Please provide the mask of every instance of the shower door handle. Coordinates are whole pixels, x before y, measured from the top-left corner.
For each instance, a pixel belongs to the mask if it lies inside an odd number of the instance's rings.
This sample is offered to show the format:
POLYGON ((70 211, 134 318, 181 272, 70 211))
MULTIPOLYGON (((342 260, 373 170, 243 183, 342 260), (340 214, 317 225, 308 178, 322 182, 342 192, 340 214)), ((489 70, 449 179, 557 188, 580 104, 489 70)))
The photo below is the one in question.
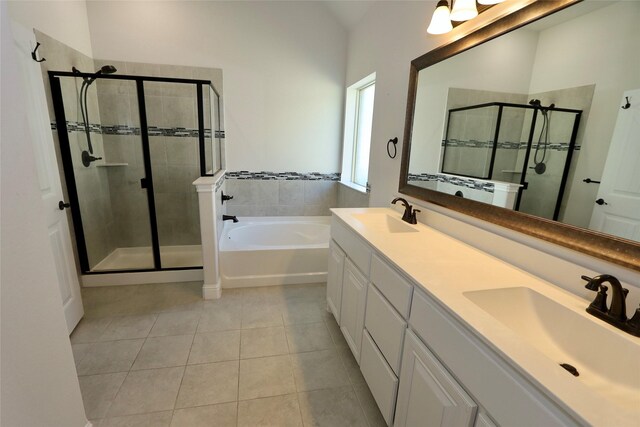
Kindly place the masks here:
POLYGON ((141 178, 140 181, 141 188, 145 189, 148 188, 148 183, 146 177, 145 178, 141 178))

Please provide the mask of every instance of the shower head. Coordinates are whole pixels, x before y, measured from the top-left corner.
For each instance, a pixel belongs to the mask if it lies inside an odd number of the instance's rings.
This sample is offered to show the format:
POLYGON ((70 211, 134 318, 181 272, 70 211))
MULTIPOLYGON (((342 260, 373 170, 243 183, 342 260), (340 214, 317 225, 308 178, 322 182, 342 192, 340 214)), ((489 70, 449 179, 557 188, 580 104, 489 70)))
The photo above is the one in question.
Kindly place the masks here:
POLYGON ((118 71, 117 70, 113 65, 103 65, 100 70, 99 70, 94 74, 112 74, 118 71))
MULTIPOLYGON (((101 74, 112 74, 118 71, 117 70, 113 65, 103 65, 99 70, 94 73, 94 76, 97 76, 101 74)), ((87 85, 91 85, 96 79, 96 77, 85 78, 86 82, 87 80, 87 85)))
POLYGON ((538 99, 532 99, 529 101, 529 105, 536 107, 540 107, 541 105, 541 101, 538 99))
MULTIPOLYGON (((96 80, 96 76, 100 75, 101 74, 112 74, 117 72, 117 70, 115 66, 111 65, 104 65, 98 70, 93 74, 93 77, 84 77, 84 82, 85 82, 87 86, 91 84, 96 80)), ((75 73, 80 73, 82 72, 75 67, 72 67, 72 71, 75 73)))

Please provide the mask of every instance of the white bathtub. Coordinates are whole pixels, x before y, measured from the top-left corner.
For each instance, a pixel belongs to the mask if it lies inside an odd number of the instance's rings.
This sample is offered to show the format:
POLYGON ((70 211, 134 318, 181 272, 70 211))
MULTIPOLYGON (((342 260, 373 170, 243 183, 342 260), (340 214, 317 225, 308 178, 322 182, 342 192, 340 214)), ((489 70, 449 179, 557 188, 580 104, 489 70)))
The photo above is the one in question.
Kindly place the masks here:
POLYGON ((220 242, 220 270, 223 288, 312 283, 325 282, 327 275, 330 217, 240 217, 238 224, 226 220, 220 242))

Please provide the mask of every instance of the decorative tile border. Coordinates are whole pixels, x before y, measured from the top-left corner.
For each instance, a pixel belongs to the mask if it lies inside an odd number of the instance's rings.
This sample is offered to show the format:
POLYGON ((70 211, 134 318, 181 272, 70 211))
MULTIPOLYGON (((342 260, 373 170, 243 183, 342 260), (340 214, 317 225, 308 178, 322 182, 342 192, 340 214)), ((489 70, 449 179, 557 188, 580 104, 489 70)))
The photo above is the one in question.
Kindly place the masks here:
POLYGON ((311 180, 318 181, 322 180, 331 181, 339 181, 341 173, 326 173, 326 174, 315 172, 308 173, 292 172, 284 172, 280 173, 276 172, 267 172, 263 171, 259 172, 239 171, 234 171, 225 173, 226 179, 251 180, 311 180))
MULTIPOLYGON (((124 125, 110 125, 90 124, 89 128, 91 133, 109 135, 140 135, 141 131, 139 127, 124 125)), ((198 137, 199 133, 198 129, 193 129, 178 127, 173 128, 148 126, 148 136, 192 137, 198 137)), ((67 129, 69 133, 74 132, 85 132, 84 123, 67 121, 67 129)), ((225 138, 225 131, 215 131, 215 138, 225 138)), ((211 129, 205 129, 205 138, 211 138, 211 129)), ((51 126, 51 130, 57 130, 57 124, 52 121, 51 126)))
MULTIPOLYGON (((493 146, 493 141, 462 140, 454 139, 447 140, 443 140, 441 144, 444 148, 445 144, 447 148, 476 148, 491 149, 493 146)), ((527 149, 527 142, 510 142, 506 141, 497 143, 497 148, 502 149, 527 149)), ((570 143, 566 142, 560 143, 549 143, 547 148, 548 150, 563 151, 568 151, 570 143)), ((537 143, 532 143, 532 149, 536 149, 538 145, 537 143)), ((575 151, 580 150, 580 145, 573 146, 575 151)))
POLYGON ((477 190, 485 191, 493 194, 495 187, 493 183, 483 181, 479 181, 472 178, 450 176, 446 175, 424 173, 422 174, 409 174, 408 181, 436 181, 477 190))

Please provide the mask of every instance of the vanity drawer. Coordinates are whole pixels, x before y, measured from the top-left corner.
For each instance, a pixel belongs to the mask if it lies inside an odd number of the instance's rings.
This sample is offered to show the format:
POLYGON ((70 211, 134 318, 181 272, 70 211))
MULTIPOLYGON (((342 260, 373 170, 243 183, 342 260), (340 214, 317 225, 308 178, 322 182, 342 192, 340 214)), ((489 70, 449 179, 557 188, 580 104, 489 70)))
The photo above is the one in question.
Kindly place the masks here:
POLYGON ((396 374, 399 374, 403 341, 407 324, 402 317, 382 295, 376 287, 370 283, 367 295, 365 323, 365 327, 375 342, 390 366, 396 374))
POLYGON ((368 245, 364 242, 338 220, 333 216, 331 223, 331 236, 339 246, 343 249, 346 254, 366 277, 368 278, 369 276, 372 252, 368 245))
POLYGON ((363 375, 380 410, 387 424, 392 426, 393 417, 395 409, 398 385, 398 379, 393 372, 376 346, 369 333, 365 330, 363 335, 361 361, 360 367, 363 375))
POLYGON ((409 314, 413 289, 412 285, 398 273, 387 263, 381 259, 376 255, 372 255, 370 279, 387 299, 404 318, 408 318, 409 314))

